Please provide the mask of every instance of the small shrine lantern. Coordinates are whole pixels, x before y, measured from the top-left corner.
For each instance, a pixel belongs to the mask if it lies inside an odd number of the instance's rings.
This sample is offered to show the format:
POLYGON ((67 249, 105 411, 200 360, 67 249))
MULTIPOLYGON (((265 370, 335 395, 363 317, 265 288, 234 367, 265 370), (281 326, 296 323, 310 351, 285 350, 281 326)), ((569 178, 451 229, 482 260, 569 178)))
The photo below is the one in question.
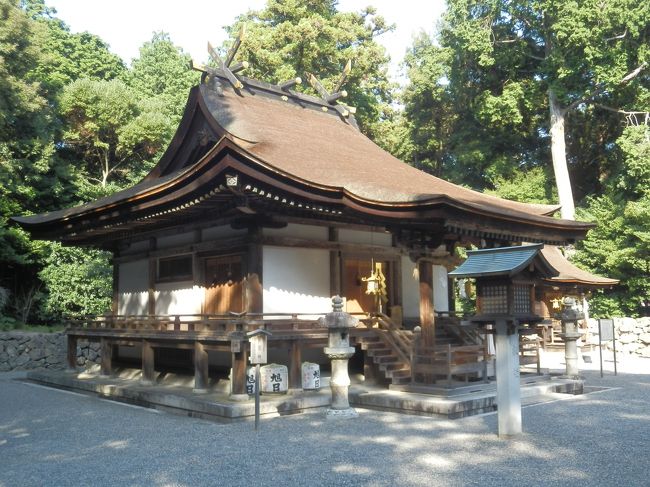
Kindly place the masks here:
POLYGON ((471 321, 482 322, 493 322, 495 318, 502 317, 522 323, 529 323, 541 320, 535 313, 535 285, 541 279, 553 276, 557 274, 540 252, 544 244, 537 244, 512 247, 467 251, 468 258, 463 264, 449 274, 451 277, 474 278, 476 282, 477 293, 476 308, 477 312, 471 321))
POLYGON ((557 273, 544 258, 541 252, 543 244, 469 251, 467 260, 448 275, 459 278, 475 278, 477 288, 477 314, 469 319, 480 324, 493 324, 495 329, 498 429, 499 436, 507 438, 522 434, 520 381, 519 372, 519 337, 517 331, 520 323, 533 323, 542 319, 533 313, 534 307, 534 286, 539 279, 555 276, 557 273))

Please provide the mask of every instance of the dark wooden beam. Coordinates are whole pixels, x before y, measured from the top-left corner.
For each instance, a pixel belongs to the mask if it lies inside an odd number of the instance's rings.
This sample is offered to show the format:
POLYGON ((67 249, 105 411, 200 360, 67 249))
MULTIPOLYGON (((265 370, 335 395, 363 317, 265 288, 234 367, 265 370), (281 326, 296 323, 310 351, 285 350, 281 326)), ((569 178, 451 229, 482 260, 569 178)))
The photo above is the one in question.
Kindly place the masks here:
POLYGON ((146 384, 151 384, 155 381, 155 376, 154 349, 151 342, 144 340, 142 342, 142 382, 146 384))
POLYGON ((263 313, 263 249, 261 243, 261 229, 258 227, 251 227, 248 234, 250 241, 248 248, 246 264, 246 312, 251 313, 263 313))
POLYGON ((302 380, 301 365, 302 359, 301 348, 301 344, 299 340, 291 340, 290 355, 290 361, 288 375, 289 373, 289 388, 294 389, 302 389, 302 380))
MULTIPOLYGON (((330 263, 330 296, 341 295, 342 277, 342 272, 341 268, 342 264, 341 253, 339 249, 333 249, 329 251, 330 263)), ((338 244, 339 233, 337 228, 333 227, 329 227, 328 232, 328 241, 334 244, 338 244)))
POLYGON ((76 370, 77 364, 77 337, 68 333, 67 338, 66 364, 68 369, 72 370, 76 370))
POLYGON ((195 371, 194 380, 194 392, 200 393, 203 392, 207 392, 209 385, 208 358, 208 354, 203 344, 198 340, 194 342, 194 367, 195 371))
POLYGON ((112 264, 113 264, 112 283, 112 299, 111 310, 114 315, 119 314, 119 269, 120 265, 114 258, 112 264))
POLYGON ((100 354, 101 366, 100 364, 101 375, 106 376, 112 376, 113 356, 113 352, 114 348, 112 343, 106 338, 101 338, 100 341, 100 354))
POLYGON ((434 346, 435 342, 434 304, 433 301, 433 279, 432 264, 423 259, 418 262, 419 285, 420 293, 420 302, 419 306, 420 312, 420 323, 422 330, 422 338, 426 346, 434 346))
POLYGON ((248 342, 242 341, 241 346, 241 351, 232 353, 231 391, 232 395, 238 396, 247 395, 246 384, 246 372, 248 357, 248 342))
MULTIPOLYGON (((148 287, 148 314, 151 316, 155 315, 155 291, 157 275, 157 259, 154 257, 150 257, 149 260, 148 287)), ((155 237, 151 237, 149 243, 149 247, 151 251, 156 250, 157 245, 157 241, 155 237)))

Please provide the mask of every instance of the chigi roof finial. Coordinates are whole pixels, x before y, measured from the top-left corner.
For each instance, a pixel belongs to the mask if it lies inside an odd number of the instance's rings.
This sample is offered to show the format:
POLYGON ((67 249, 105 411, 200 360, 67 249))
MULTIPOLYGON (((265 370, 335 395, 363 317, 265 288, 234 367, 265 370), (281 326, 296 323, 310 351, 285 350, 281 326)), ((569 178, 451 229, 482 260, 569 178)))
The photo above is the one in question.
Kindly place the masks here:
POLYGON ((326 103, 334 108, 342 117, 347 118, 350 114, 354 114, 356 112, 356 108, 336 103, 339 99, 347 97, 347 91, 341 89, 346 82, 351 69, 351 60, 348 60, 337 83, 336 84, 331 94, 326 90, 316 76, 310 73, 307 73, 307 80, 314 89, 326 103))
MULTIPOLYGON (((248 67, 249 63, 246 61, 239 62, 232 64, 239 48, 245 37, 245 24, 242 24, 239 32, 227 54, 224 61, 209 41, 207 47, 210 58, 216 63, 218 67, 226 78, 231 84, 235 90, 241 90, 244 85, 234 74, 248 67)), ((193 69, 202 72, 202 82, 205 82, 208 76, 217 83, 217 89, 220 90, 220 84, 218 80, 218 76, 216 70, 210 67, 196 63, 192 60, 191 67, 193 69)))

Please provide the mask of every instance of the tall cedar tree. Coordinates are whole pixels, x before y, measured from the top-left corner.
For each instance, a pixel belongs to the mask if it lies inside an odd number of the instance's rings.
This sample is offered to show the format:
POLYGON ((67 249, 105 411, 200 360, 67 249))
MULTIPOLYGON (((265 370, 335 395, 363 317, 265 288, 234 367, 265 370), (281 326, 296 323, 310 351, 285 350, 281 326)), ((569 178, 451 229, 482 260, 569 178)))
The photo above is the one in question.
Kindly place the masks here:
MULTIPOLYGON (((600 188, 600 181, 620 159, 608 152, 623 128, 615 115, 599 107, 629 108, 634 98, 630 93, 637 84, 647 83, 650 36, 650 3, 622 0, 573 2, 492 0, 480 3, 468 0, 450 0, 439 34, 439 46, 423 41, 415 44, 409 68, 418 74, 422 66, 441 65, 439 77, 433 87, 442 93, 431 92, 431 117, 413 121, 412 133, 421 137, 432 129, 443 147, 437 154, 425 145, 421 153, 438 156, 455 180, 480 188, 489 186, 494 178, 512 175, 515 169, 546 165, 552 161, 564 217, 573 218, 573 199, 568 167, 574 181, 578 180, 578 199, 600 188), (451 109, 452 116, 441 124, 436 122, 441 109, 451 109), (428 52, 428 57, 419 58, 421 52, 428 52)), ((424 92, 415 84, 406 93, 407 110, 415 111, 424 92)))
MULTIPOLYGON (((376 42, 376 37, 393 28, 370 7, 358 13, 336 11, 336 0, 269 0, 262 11, 251 11, 238 17, 235 23, 227 29, 231 36, 235 37, 242 24, 246 24, 246 37, 236 58, 250 62, 251 67, 242 74, 276 84, 299 76, 306 82, 306 73, 311 73, 321 80, 326 89, 332 90, 348 60, 352 60, 352 70, 344 87, 349 95, 343 102, 357 108, 357 118, 363 133, 372 137, 377 130, 377 126, 390 108, 393 87, 388 79, 387 66, 389 59, 383 47, 376 42)), ((302 89, 315 95, 308 85, 302 89)))

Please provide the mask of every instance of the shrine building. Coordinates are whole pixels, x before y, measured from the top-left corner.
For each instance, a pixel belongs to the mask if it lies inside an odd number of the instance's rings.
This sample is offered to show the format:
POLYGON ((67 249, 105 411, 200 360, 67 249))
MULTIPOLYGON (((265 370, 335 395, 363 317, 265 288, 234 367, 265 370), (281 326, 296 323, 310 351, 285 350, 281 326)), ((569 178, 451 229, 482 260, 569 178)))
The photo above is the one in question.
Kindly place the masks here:
POLYGON ((422 335, 435 342, 437 316, 453 316, 453 294, 447 272, 458 264, 457 247, 504 247, 528 242, 562 246, 583 238, 592 224, 554 218, 558 207, 514 202, 464 188, 415 169, 384 151, 359 131, 351 108, 341 103, 341 91, 329 94, 313 79, 321 98, 295 92, 296 79, 276 86, 239 75, 235 66, 222 63, 219 69, 205 68, 201 84, 192 88, 178 129, 161 160, 139 184, 81 206, 12 219, 35 238, 106 250, 113 254, 113 308, 104 315, 77 322, 68 331, 70 348, 76 349, 75 340, 85 338, 102 342, 102 371, 110 373, 115 358, 124 357, 141 360, 143 378, 152 380, 159 364, 166 359, 193 365, 198 389, 209 383, 213 368, 229 369, 232 394, 243 394, 247 349, 246 332, 264 325, 273 335, 268 339, 276 360, 288 364, 291 387, 299 387, 299 366, 304 357, 322 348, 327 332, 316 327, 316 317, 331 310, 331 296, 340 295, 345 299, 345 309, 366 324, 353 332, 352 343, 358 347, 367 373, 373 368, 388 382, 410 381, 409 347, 413 325, 421 325, 422 335))

